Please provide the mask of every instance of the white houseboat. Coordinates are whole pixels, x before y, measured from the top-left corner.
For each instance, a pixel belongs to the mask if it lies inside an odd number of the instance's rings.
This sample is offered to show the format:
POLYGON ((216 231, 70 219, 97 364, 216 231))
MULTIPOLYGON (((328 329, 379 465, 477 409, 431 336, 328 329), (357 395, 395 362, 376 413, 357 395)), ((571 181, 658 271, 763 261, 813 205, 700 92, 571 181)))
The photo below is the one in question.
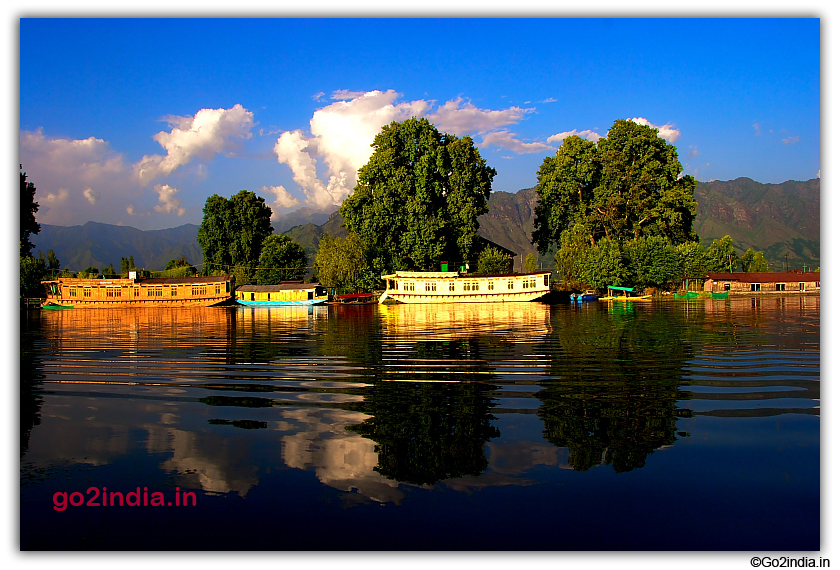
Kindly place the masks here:
POLYGON ((236 301, 241 304, 248 305, 311 305, 324 303, 328 300, 327 290, 319 283, 285 282, 278 285, 243 285, 236 289, 236 301))
POLYGON ((520 302, 531 301, 541 298, 550 292, 550 271, 522 274, 487 275, 483 276, 463 275, 458 272, 408 272, 399 271, 393 274, 382 276, 387 286, 380 298, 380 304, 389 298, 403 303, 453 303, 476 302, 520 302))

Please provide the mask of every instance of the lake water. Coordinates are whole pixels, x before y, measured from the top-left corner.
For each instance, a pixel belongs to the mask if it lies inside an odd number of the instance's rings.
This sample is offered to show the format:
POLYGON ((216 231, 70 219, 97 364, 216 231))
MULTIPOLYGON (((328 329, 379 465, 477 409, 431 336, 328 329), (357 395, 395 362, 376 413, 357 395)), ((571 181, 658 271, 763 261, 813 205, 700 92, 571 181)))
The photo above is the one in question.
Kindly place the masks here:
POLYGON ((820 303, 819 297, 767 297, 626 304, 547 305, 538 303, 435 306, 429 305, 31 311, 21 314, 21 472, 20 539, 21 549, 188 550, 665 550, 814 551, 820 548, 820 303))

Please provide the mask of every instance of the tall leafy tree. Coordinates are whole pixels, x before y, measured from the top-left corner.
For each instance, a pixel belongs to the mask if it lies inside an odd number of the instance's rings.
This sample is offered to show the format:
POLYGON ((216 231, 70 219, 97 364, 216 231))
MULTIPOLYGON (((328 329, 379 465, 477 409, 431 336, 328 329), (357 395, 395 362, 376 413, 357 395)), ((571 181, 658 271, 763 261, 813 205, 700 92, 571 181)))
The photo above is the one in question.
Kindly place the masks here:
POLYGON ((35 214, 39 208, 39 204, 34 199, 36 191, 36 187, 32 182, 28 182, 26 173, 22 171, 22 164, 20 167, 20 256, 29 256, 34 246, 30 240, 31 234, 38 234, 40 231, 40 225, 35 218, 35 214))
MULTIPOLYGON (((366 267, 365 250, 360 238, 355 232, 349 232, 345 238, 339 238, 327 234, 321 240, 315 262, 315 270, 319 281, 326 286, 335 288, 341 293, 354 292, 359 289, 366 288, 369 272, 366 267)), ((381 281, 377 274, 369 288, 376 288, 381 286, 381 281)))
POLYGON ((691 176, 681 176, 682 170, 675 147, 659 137, 656 129, 629 121, 619 120, 614 123, 607 136, 599 140, 597 145, 576 136, 566 138, 555 156, 546 158, 538 173, 538 202, 535 208, 535 227, 531 239, 543 253, 553 244, 560 245, 563 233, 578 225, 588 233, 592 246, 603 238, 620 243, 645 236, 662 236, 674 245, 699 239, 692 228, 698 205, 693 195, 696 183, 691 176))
POLYGON ((244 190, 228 199, 216 194, 208 198, 203 209, 204 217, 198 232, 198 241, 204 252, 205 272, 232 272, 234 266, 240 266, 251 278, 255 272, 251 268, 258 266, 263 240, 274 232, 270 222, 271 210, 263 198, 244 190))
POLYGON ((359 170, 358 182, 353 193, 340 207, 347 229, 358 234, 364 245, 368 265, 377 272, 405 269, 434 269, 441 259, 468 259, 475 256, 477 245, 478 216, 487 212, 486 203, 496 171, 486 165, 469 137, 460 138, 439 132, 428 120, 413 118, 403 122, 394 122, 384 127, 373 141, 374 152, 367 164, 359 170))
POLYGON ((506 254, 497 248, 488 245, 480 254, 478 258, 476 272, 483 275, 494 275, 512 273, 513 260, 506 254))
POLYGON ((729 272, 738 267, 739 259, 736 255, 732 239, 728 234, 721 238, 714 240, 705 253, 706 270, 710 272, 729 272))
POLYGON ((261 254, 259 260, 259 268, 256 273, 256 279, 259 285, 269 285, 278 284, 286 280, 301 280, 306 273, 307 261, 307 256, 303 247, 285 234, 275 234, 269 236, 263 241, 261 254))

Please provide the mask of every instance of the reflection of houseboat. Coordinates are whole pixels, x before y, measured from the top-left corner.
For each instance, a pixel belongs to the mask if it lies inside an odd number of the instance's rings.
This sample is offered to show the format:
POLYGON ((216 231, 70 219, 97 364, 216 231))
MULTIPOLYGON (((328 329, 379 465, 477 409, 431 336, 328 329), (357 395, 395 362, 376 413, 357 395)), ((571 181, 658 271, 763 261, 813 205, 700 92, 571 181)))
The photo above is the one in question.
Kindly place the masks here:
POLYGON ((210 306, 233 302, 233 292, 235 288, 235 281, 233 275, 168 278, 150 278, 138 277, 132 272, 130 278, 99 279, 81 278, 63 278, 42 282, 47 290, 47 299, 43 307, 104 308, 127 307, 161 307, 210 306))
POLYGON ((329 303, 332 305, 348 305, 371 304, 376 303, 376 299, 373 293, 355 293, 353 294, 334 295, 329 303))
POLYGON ((324 303, 328 300, 327 290, 319 283, 285 282, 278 285, 243 285, 236 289, 236 302, 246 305, 311 305, 324 303))
POLYGON ((544 296, 550 292, 550 270, 536 273, 479 276, 473 275, 462 275, 457 272, 399 272, 381 277, 386 281, 386 288, 380 299, 380 303, 389 298, 404 303, 453 303, 476 302, 515 302, 532 301, 544 296))

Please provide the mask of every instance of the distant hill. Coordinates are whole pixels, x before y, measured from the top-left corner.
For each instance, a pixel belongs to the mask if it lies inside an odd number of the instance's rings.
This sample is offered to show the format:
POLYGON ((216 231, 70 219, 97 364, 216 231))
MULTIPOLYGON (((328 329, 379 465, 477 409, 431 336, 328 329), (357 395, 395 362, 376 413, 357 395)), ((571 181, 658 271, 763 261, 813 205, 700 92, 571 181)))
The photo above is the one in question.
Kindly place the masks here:
MULTIPOLYGON (((790 181, 780 184, 762 184, 744 177, 730 181, 699 183, 695 194, 699 212, 694 227, 705 245, 726 234, 731 236, 739 254, 750 248, 763 251, 773 270, 785 270, 785 253, 790 268, 808 265, 813 270, 820 264, 820 179, 801 182, 790 181)), ((42 224, 41 234, 32 236, 36 251, 53 249, 65 268, 80 270, 92 265, 101 268, 111 263, 118 269, 121 257, 134 256, 136 265, 150 269, 163 269, 168 261, 185 255, 191 263, 200 264, 203 252, 197 242, 198 225, 190 224, 164 230, 143 231, 129 227, 89 222, 82 226, 62 227, 42 224)), ((530 241, 537 195, 531 187, 515 193, 493 192, 488 202, 488 213, 479 218, 481 236, 519 254, 515 264, 517 270, 527 254, 538 253, 530 241)), ((303 209, 296 218, 292 213, 272 223, 278 233, 285 233, 304 247, 312 263, 323 235, 347 236, 339 211, 328 214, 303 209), (301 223, 286 225, 296 220, 301 223)), ((553 252, 538 257, 542 267, 553 267, 553 252)))
POLYGON ((54 250, 63 268, 77 271, 93 266, 102 269, 110 264, 119 271, 121 258, 133 256, 137 267, 155 270, 164 269, 168 261, 185 255, 191 263, 201 263, 203 256, 197 240, 198 225, 190 224, 168 229, 143 231, 132 227, 90 222, 80 226, 58 226, 42 224, 39 234, 30 236, 35 245, 32 252, 54 250))

